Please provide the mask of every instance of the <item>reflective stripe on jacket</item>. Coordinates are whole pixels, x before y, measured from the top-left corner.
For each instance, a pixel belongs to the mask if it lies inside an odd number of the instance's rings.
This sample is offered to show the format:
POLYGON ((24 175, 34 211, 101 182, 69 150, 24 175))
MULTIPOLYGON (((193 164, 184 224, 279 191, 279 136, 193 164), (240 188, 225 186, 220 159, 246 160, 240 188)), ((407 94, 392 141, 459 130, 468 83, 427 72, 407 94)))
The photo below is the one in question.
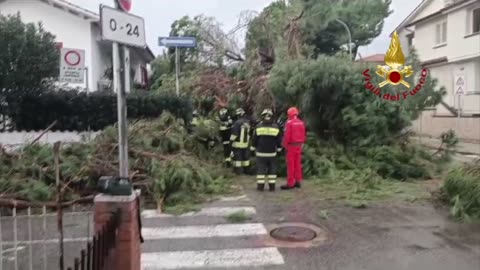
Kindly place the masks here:
POLYGON ((250 131, 251 127, 248 119, 244 117, 242 118, 241 118, 235 122, 232 129, 232 133, 230 139, 233 148, 242 148, 240 149, 248 148, 248 146, 250 139, 250 131))
POLYGON ((252 144, 250 150, 255 151, 257 157, 273 157, 277 156, 277 152, 280 152, 282 149, 281 142, 282 144, 282 133, 280 129, 277 124, 273 123, 265 123, 261 122, 254 130, 252 140, 252 144))

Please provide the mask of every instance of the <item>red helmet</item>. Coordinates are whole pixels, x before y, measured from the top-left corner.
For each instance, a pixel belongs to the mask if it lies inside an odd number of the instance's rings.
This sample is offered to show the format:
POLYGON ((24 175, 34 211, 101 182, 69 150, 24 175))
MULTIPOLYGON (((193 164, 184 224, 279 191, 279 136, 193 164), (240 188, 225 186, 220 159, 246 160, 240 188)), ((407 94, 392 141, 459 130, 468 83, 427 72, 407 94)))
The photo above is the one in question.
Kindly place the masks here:
POLYGON ((292 107, 288 109, 287 114, 289 118, 296 116, 298 116, 299 112, 297 108, 293 107, 292 107))

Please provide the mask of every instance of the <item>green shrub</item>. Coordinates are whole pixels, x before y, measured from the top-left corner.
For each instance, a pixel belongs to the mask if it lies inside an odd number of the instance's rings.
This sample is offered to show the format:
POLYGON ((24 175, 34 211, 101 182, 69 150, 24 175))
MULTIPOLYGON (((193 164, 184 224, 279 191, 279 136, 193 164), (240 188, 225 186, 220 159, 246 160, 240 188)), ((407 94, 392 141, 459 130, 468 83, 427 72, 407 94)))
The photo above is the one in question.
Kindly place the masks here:
MULTIPOLYGON (((332 139, 345 145, 361 147, 366 146, 389 145, 395 142, 394 138, 418 116, 418 112, 427 106, 433 106, 439 103, 444 92, 443 88, 437 89, 435 80, 427 78, 427 82, 420 95, 410 96, 405 100, 397 101, 386 100, 371 93, 365 86, 365 78, 363 74, 367 66, 353 63, 349 60, 337 57, 328 57, 322 56, 317 59, 286 61, 278 62, 270 72, 268 85, 276 99, 277 109, 284 111, 290 106, 296 106, 300 108, 303 117, 306 121, 310 130, 323 139, 332 139)), ((387 86, 382 89, 382 93, 398 93, 398 89, 387 86)), ((378 78, 374 71, 374 67, 370 67, 370 74, 373 83, 378 84, 378 78)), ((419 82, 412 81, 413 76, 407 80, 413 85, 419 82)), ((422 69, 415 69, 418 74, 422 69)))
POLYGON ((442 189, 448 200, 448 203, 452 206, 451 211, 452 215, 462 220, 467 221, 477 220, 480 219, 480 160, 451 170, 448 174, 442 189))
MULTIPOLYGON (((74 90, 40 90, 30 91, 18 90, 12 91, 0 89, 0 100, 5 100, 0 108, 0 114, 6 117, 14 130, 41 130, 46 128, 53 122, 58 121, 52 130, 66 130, 85 131, 89 129, 94 130, 100 130, 117 122, 117 95, 101 93, 88 94, 74 90)), ((127 115, 129 119, 157 118, 164 111, 168 111, 177 117, 190 122, 192 107, 191 101, 187 98, 170 95, 143 95, 129 94, 127 98, 127 115)), ((0 128, 4 123, 0 122, 0 128)))

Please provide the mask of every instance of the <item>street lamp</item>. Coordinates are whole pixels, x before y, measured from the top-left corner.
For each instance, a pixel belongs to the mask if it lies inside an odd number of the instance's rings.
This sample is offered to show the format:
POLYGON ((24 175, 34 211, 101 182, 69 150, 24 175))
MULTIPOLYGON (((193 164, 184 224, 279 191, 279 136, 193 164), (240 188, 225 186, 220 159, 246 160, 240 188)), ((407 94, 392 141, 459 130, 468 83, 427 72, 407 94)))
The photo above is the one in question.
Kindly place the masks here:
POLYGON ((352 39, 351 32, 347 24, 339 19, 334 19, 338 22, 344 26, 348 33, 349 39, 349 43, 348 45, 350 58, 352 58, 352 39))

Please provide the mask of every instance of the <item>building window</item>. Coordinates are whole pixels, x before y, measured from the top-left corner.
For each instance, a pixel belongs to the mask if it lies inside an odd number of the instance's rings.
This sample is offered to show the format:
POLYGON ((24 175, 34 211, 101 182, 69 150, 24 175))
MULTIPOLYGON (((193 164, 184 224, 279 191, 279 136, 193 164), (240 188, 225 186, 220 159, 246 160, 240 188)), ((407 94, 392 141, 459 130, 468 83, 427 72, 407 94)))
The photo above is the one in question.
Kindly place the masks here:
POLYGON ((410 34, 407 36, 408 40, 408 48, 411 49, 413 47, 414 43, 414 34, 412 34, 414 33, 410 34))
POLYGON ((471 33, 479 33, 480 31, 480 8, 473 10, 473 32, 471 33))
POLYGON ((436 24, 436 35, 435 44, 438 45, 442 45, 447 43, 447 23, 445 20, 444 22, 436 24))

